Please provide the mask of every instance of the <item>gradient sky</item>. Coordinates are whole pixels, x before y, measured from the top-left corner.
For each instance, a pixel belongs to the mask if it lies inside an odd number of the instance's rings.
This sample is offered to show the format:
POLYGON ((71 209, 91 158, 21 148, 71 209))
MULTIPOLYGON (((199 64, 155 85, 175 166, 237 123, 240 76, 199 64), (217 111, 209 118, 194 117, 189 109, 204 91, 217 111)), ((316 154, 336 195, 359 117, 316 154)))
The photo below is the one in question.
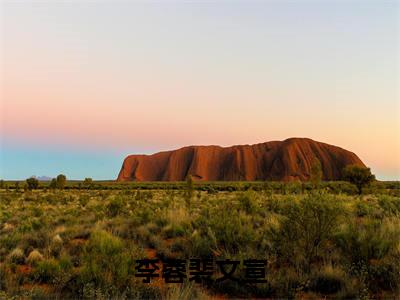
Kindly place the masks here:
POLYGON ((399 62, 400 5, 399 1, 224 1, 181 2, 173 1, 154 2, 134 1, 3 1, 0 5, 1 12, 0 179, 24 179, 32 175, 55 176, 62 172, 69 178, 115 179, 126 154, 155 152, 195 144, 217 144, 225 146, 236 144, 250 144, 293 137, 308 137, 353 151, 369 166, 379 179, 400 179, 400 115, 399 62))

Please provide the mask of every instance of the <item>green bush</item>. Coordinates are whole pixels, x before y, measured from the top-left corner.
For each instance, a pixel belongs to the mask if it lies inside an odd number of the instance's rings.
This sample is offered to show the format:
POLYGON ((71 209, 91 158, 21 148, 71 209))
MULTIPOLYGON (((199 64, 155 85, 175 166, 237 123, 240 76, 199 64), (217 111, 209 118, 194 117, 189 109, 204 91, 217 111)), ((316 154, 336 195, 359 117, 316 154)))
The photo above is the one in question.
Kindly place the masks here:
POLYGON ((81 195, 79 198, 79 203, 83 206, 85 207, 88 203, 90 199, 89 195, 81 195))
POLYGON ((83 267, 80 276, 81 283, 84 285, 91 282, 96 287, 115 287, 118 289, 122 288, 128 284, 129 278, 133 273, 134 267, 133 253, 134 249, 126 249, 122 241, 109 233, 104 231, 95 231, 92 234, 84 250, 83 261, 83 267))
POLYGON ((379 196, 378 201, 378 202, 380 206, 388 216, 400 216, 400 197, 394 197, 382 195, 383 196, 379 196))
POLYGON ((373 223, 361 224, 355 224, 351 223, 341 232, 336 235, 336 243, 341 250, 344 257, 348 259, 348 262, 354 266, 363 266, 369 264, 369 260, 375 260, 384 258, 389 252, 392 247, 394 247, 397 241, 394 236, 388 235, 388 232, 383 231, 380 223, 372 222, 373 223))
POLYGON ((106 207, 107 215, 111 217, 114 217, 122 213, 125 206, 124 200, 122 198, 118 197, 117 197, 113 199, 112 199, 106 207))
POLYGON ((34 250, 30 252, 26 260, 26 261, 29 265, 36 266, 39 262, 43 261, 44 258, 42 254, 37 250, 34 250))
POLYGON ((172 238, 182 236, 184 235, 185 231, 183 227, 177 224, 169 224, 171 225, 167 225, 164 229, 163 227, 163 234, 164 234, 166 238, 172 238))
POLYGON ((59 234, 58 234, 54 236, 50 244, 50 251, 52 255, 57 256, 61 253, 63 246, 63 241, 59 234))
POLYGON ((23 264, 25 260, 25 256, 23 250, 19 248, 15 248, 9 255, 8 258, 11 263, 19 264, 23 264))
MULTIPOLYGON (((215 244, 214 249, 216 247, 228 250, 233 253, 235 253, 241 250, 243 251, 255 243, 255 234, 251 218, 244 214, 232 209, 227 208, 219 208, 211 212, 209 216, 205 215, 201 215, 197 219, 193 221, 193 225, 196 230, 196 237, 192 242, 194 245, 194 252, 197 247, 196 245, 203 249, 201 254, 205 254, 206 250, 204 246, 210 243, 215 244), (208 239, 210 241, 201 241, 204 239, 208 239)), ((211 254, 212 249, 208 249, 208 255, 211 254)))
POLYGON ((324 249, 328 246, 330 240, 337 228, 340 216, 344 213, 341 203, 334 197, 326 194, 320 195, 310 195, 303 198, 297 203, 293 202, 285 209, 284 218, 279 229, 271 232, 272 237, 274 241, 274 248, 279 258, 283 263, 287 262, 302 269, 307 272, 310 272, 311 264, 325 253, 324 249))
POLYGON ((35 178, 33 177, 26 179, 27 188, 30 190, 37 189, 39 185, 39 181, 35 178))
POLYGON ((363 188, 369 185, 374 181, 375 181, 375 176, 371 173, 370 168, 363 167, 356 165, 349 165, 344 168, 342 172, 343 174, 343 178, 356 186, 358 190, 358 192, 361 196, 362 190, 363 188))
POLYGON ((66 187, 67 180, 66 176, 63 174, 59 174, 56 178, 55 183, 55 187, 59 189, 64 189, 65 185, 66 187))
POLYGON ((375 218, 382 218, 383 216, 383 211, 376 201, 372 200, 368 201, 368 202, 363 199, 360 199, 360 200, 356 202, 356 213, 358 217, 364 217, 369 216, 375 218))
POLYGON ((33 277, 36 282, 45 283, 54 283, 54 281, 59 275, 61 271, 61 269, 58 263, 55 259, 45 259, 47 260, 39 261, 37 264, 35 268, 33 273, 33 277))
POLYGON ((246 213, 250 214, 255 212, 257 209, 256 200, 256 196, 255 192, 251 191, 246 191, 248 192, 243 192, 238 195, 237 199, 239 203, 241 209, 243 209, 246 213))
POLYGON ((377 292, 383 290, 389 290, 393 292, 399 289, 399 281, 400 267, 398 261, 400 252, 398 248, 400 244, 400 230, 397 222, 393 224, 382 223, 379 221, 370 221, 363 224, 357 224, 351 223, 341 232, 336 236, 336 242, 342 253, 342 256, 345 260, 344 264, 348 266, 349 273, 358 278, 362 285, 364 292, 377 292))

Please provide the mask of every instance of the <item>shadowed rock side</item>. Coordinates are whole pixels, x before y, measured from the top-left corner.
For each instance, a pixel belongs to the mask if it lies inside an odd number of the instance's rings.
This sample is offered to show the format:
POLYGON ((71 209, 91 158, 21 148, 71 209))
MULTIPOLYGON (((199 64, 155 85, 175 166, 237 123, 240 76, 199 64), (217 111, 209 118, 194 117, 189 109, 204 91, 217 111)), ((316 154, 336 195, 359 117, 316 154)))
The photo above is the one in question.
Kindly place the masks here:
POLYGON ((195 180, 210 181, 244 181, 267 180, 286 181, 299 180, 303 181, 308 180, 312 163, 315 157, 320 160, 322 168, 324 180, 340 180, 342 170, 346 165, 353 164, 365 166, 361 160, 353 153, 342 148, 304 138, 291 138, 284 141, 275 141, 252 145, 241 145, 229 147, 211 146, 191 146, 172 151, 161 152, 151 155, 131 155, 125 158, 117 180, 122 181, 184 181, 188 174, 193 176, 195 180))

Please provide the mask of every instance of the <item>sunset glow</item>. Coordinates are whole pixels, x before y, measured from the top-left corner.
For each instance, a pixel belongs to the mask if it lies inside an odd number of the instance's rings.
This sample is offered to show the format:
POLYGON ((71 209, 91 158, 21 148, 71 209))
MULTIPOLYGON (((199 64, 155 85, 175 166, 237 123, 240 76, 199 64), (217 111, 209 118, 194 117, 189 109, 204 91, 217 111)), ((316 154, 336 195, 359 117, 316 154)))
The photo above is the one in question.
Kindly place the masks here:
POLYGON ((23 179, 33 175, 54 176, 63 171, 70 178, 115 179, 124 157, 132 153, 149 153, 192 145, 217 145, 251 144, 294 137, 306 137, 345 148, 354 152, 369 166, 378 179, 400 180, 399 3, 371 1, 267 1, 263 3, 195 3, 171 2, 146 4, 142 2, 19 2, 7 1, 2 3, 2 63, 0 178, 23 179))

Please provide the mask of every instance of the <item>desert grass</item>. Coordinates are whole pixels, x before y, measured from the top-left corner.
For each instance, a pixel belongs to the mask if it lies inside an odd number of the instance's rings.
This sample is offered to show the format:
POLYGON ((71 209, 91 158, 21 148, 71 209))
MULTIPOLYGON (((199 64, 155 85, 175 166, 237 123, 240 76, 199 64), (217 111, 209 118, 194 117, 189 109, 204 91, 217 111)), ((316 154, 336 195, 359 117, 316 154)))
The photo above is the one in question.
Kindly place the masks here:
MULTIPOLYGON (((107 190, 85 189, 20 191, 0 190, 0 298, 26 298, 157 299, 272 298, 397 298, 400 289, 400 197, 386 189, 377 189, 358 196, 347 190, 341 191, 329 189, 309 190, 294 185, 283 188, 253 190, 240 186, 230 191, 218 189, 218 185, 205 185, 188 195, 185 190, 176 188, 107 190), (145 284, 135 276, 135 260, 146 257, 171 258, 205 258, 242 260, 253 258, 267 260, 266 283, 254 284, 242 284, 228 281, 219 283, 199 284, 191 282, 175 285, 166 284, 160 281, 153 284, 145 284)), ((239 267, 235 275, 241 279, 245 276, 243 267, 239 267)))

